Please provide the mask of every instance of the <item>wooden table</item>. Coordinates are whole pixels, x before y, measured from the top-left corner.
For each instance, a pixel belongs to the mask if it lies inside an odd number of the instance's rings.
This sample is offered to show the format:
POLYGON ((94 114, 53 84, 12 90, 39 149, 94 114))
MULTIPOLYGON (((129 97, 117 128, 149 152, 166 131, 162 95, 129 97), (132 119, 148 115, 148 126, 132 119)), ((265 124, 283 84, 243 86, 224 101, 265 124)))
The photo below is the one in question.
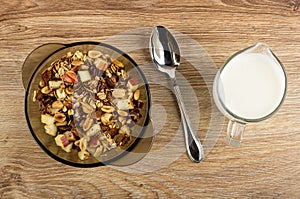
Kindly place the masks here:
MULTIPOLYGON (((98 1, 94 0, 80 1, 66 1, 2 0, 0 11, 0 37, 1 59, 0 88, 1 95, 0 106, 1 125, 0 144, 0 198, 166 198, 300 198, 300 77, 299 66, 300 60, 300 30, 299 1, 282 0, 270 1, 205 0, 201 1, 184 0, 164 1, 153 0, 149 1, 98 1), (241 147, 235 148, 228 146, 225 139, 226 122, 223 117, 219 117, 216 127, 209 124, 213 113, 210 92, 211 80, 205 83, 193 65, 185 60, 178 71, 194 89, 200 112, 199 121, 192 118, 193 124, 200 124, 197 133, 203 143, 210 128, 219 136, 214 146, 206 155, 204 161, 198 164, 192 163, 184 152, 182 139, 176 143, 176 148, 182 150, 178 155, 174 147, 164 153, 167 144, 171 142, 180 126, 180 119, 174 97, 169 89, 153 82, 150 85, 154 103, 165 117, 163 124, 156 131, 156 137, 151 152, 160 151, 159 155, 143 163, 153 169, 136 172, 125 167, 119 168, 110 167, 80 168, 65 165, 52 159, 40 148, 31 135, 24 116, 24 89, 22 85, 22 64, 29 53, 38 46, 47 43, 68 43, 80 41, 108 41, 112 36, 139 28, 149 28, 158 25, 164 25, 174 32, 199 43, 209 56, 214 64, 211 73, 217 70, 227 58, 235 52, 260 41, 267 43, 282 62, 288 75, 288 89, 285 101, 279 112, 268 120, 247 126, 245 137, 241 147), (175 159, 167 164, 163 161, 175 155, 175 159)), ((128 52, 139 64, 151 63, 147 50, 128 52)), ((167 78, 161 74, 162 81, 167 82, 167 78)), ((187 104, 188 109, 193 110, 192 104, 187 104)), ((129 43, 124 36, 122 42, 129 43)), ((190 52, 193 56, 197 56, 197 52, 190 52)), ((207 78, 213 80, 213 74, 207 78)), ((161 114, 156 112, 156 119, 161 114)))

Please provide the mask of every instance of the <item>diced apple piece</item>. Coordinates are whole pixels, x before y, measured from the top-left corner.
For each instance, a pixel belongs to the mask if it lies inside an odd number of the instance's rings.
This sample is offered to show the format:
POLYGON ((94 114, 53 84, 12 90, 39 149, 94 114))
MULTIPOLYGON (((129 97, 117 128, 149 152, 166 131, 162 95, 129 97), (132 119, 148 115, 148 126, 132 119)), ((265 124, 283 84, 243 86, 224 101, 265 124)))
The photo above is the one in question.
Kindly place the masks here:
POLYGON ((50 135, 52 136, 56 136, 57 130, 57 126, 54 124, 47 124, 43 127, 45 128, 45 132, 50 135))
POLYGON ((61 139, 63 146, 64 147, 65 147, 70 143, 66 135, 64 134, 61 138, 61 139))
POLYGON ((63 81, 59 80, 61 81, 49 81, 49 86, 51 89, 55 89, 59 88, 62 83, 63 85, 63 81))
POLYGON ((70 152, 72 148, 72 143, 73 145, 72 141, 71 144, 68 140, 67 136, 64 134, 60 134, 56 136, 55 139, 56 145, 61 147, 64 151, 69 152, 70 152))
POLYGON ((137 90, 138 86, 139 86, 139 84, 137 80, 133 78, 132 77, 129 81, 128 79, 128 84, 127 85, 130 90, 133 91, 137 90))
POLYGON ((80 160, 84 160, 88 159, 90 155, 89 152, 85 151, 80 151, 79 153, 78 151, 78 156, 80 160))
POLYGON ((98 58, 95 62, 96 67, 100 70, 105 71, 107 69, 108 65, 108 63, 104 60, 99 58, 99 60, 98 58))
POLYGON ((86 82, 91 80, 91 77, 89 71, 78 71, 78 74, 81 80, 81 82, 86 82))
POLYGON ((71 150, 73 145, 73 143, 71 143, 69 144, 65 147, 62 149, 68 153, 72 151, 71 150))
POLYGON ((117 109, 124 110, 132 109, 134 108, 132 104, 130 103, 128 99, 120 99, 122 100, 118 100, 116 106, 119 108, 117 109))
POLYGON ((55 137, 55 141, 57 146, 63 147, 63 144, 61 138, 65 135, 62 134, 60 134, 55 137))
POLYGON ((55 120, 54 117, 48 114, 42 114, 41 117, 41 122, 45 124, 52 125, 50 124, 54 124, 55 120))

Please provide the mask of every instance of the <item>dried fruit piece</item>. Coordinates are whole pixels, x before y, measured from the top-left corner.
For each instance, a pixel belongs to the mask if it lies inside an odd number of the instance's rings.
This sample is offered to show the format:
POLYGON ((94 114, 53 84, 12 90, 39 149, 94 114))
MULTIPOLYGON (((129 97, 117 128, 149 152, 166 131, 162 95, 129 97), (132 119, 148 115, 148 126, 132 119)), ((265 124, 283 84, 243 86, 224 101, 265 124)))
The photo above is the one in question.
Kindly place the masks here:
POLYGON ((41 117, 41 122, 45 124, 54 124, 55 120, 54 117, 53 117, 50 115, 46 114, 42 114, 41 117))
POLYGON ((117 109, 124 110, 133 109, 134 107, 132 103, 127 99, 120 99, 116 101, 116 106, 119 108, 117 109))
POLYGON ((89 71, 78 71, 78 74, 80 78, 81 82, 86 82, 91 80, 91 77, 89 71))
POLYGON ((57 126, 54 124, 46 124, 44 127, 46 133, 52 136, 55 136, 57 132, 57 126))
POLYGON ((42 79, 44 82, 48 82, 50 79, 52 74, 50 70, 46 69, 48 70, 45 70, 42 74, 42 79))
POLYGON ((60 134, 56 136, 55 139, 56 145, 61 147, 64 151, 69 152, 71 151, 73 143, 72 142, 70 143, 65 134, 60 134))
POLYGON ((137 90, 137 89, 139 85, 139 83, 136 79, 132 78, 129 80, 128 79, 128 84, 127 85, 130 90, 133 91, 137 90))
POLYGON ((108 65, 108 64, 105 60, 101 59, 97 59, 95 62, 95 65, 99 70, 104 71, 107 69, 108 65))
POLYGON ((73 71, 68 71, 63 75, 62 79, 64 82, 71 83, 76 83, 77 81, 77 76, 75 72, 73 71))
POLYGON ((49 85, 50 89, 53 89, 51 90, 59 88, 62 83, 63 85, 63 81, 49 81, 49 85))

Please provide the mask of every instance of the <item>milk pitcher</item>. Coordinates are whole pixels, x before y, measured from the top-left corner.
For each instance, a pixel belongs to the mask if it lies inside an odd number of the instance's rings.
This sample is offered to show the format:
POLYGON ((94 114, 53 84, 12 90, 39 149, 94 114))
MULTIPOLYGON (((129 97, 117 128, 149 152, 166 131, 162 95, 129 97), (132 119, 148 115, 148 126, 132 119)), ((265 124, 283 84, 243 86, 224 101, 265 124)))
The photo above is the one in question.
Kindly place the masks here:
POLYGON ((287 88, 287 78, 286 73, 281 63, 268 46, 263 43, 259 43, 238 52, 232 56, 226 61, 218 72, 214 80, 213 93, 214 100, 218 108, 229 120, 226 137, 229 145, 240 146, 242 141, 245 129, 247 123, 259 122, 272 116, 279 108, 283 102, 287 88))

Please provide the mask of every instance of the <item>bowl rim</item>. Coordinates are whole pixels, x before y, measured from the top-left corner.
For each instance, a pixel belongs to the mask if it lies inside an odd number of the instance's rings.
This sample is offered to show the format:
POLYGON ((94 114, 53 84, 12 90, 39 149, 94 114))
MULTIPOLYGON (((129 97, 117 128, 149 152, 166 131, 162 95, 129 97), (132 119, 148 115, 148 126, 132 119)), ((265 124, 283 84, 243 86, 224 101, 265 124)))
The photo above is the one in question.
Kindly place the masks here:
POLYGON ((135 147, 142 138, 141 138, 145 132, 148 126, 150 119, 150 111, 151 97, 149 85, 147 80, 143 72, 136 62, 126 53, 115 47, 111 45, 102 42, 86 41, 80 41, 82 42, 77 42, 66 44, 61 44, 65 46, 65 47, 60 48, 51 53, 42 60, 35 69, 31 75, 28 84, 26 91, 25 89, 24 111, 27 124, 31 134, 40 147, 51 157, 57 161, 67 165, 84 168, 88 168, 101 166, 105 166, 123 157, 135 147), (43 144, 37 137, 32 128, 28 114, 27 106, 28 104, 29 91, 34 77, 41 66, 46 60, 56 53, 64 49, 71 47, 77 46, 79 45, 93 45, 105 47, 110 49, 120 54, 124 57, 130 62, 131 62, 134 67, 143 81, 145 87, 146 93, 146 98, 148 102, 147 105, 146 114, 143 126, 139 134, 135 141, 125 150, 121 153, 115 157, 109 160, 104 162, 100 162, 83 164, 69 161, 62 158, 54 154, 45 146, 43 144))

